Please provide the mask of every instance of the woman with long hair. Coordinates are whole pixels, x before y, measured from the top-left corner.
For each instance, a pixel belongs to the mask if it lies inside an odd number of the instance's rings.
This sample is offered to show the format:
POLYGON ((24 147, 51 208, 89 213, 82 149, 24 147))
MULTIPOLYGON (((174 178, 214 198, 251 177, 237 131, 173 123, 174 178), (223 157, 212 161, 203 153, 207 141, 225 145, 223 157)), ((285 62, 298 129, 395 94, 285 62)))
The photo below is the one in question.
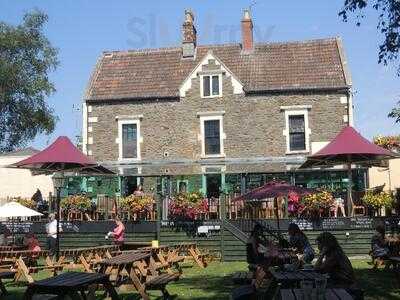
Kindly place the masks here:
POLYGON ((289 242, 289 246, 293 248, 295 248, 296 253, 299 255, 299 259, 304 262, 307 263, 311 263, 314 258, 315 254, 313 249, 309 242, 309 241, 306 235, 302 232, 297 224, 293 223, 291 223, 288 228, 289 242))
POLYGON ((315 265, 316 270, 329 275, 328 284, 331 287, 351 288, 355 283, 355 276, 353 268, 350 261, 339 244, 335 236, 329 232, 323 232, 317 237, 316 242, 320 253, 317 261, 315 265))
POLYGON ((260 247, 261 246, 265 243, 265 239, 263 235, 263 227, 258 222, 254 227, 247 242, 246 248, 247 252, 247 262, 250 264, 256 264, 261 263, 264 259, 264 254, 259 251, 260 247))
POLYGON ((389 254, 389 250, 387 242, 385 236, 385 229, 384 225, 377 225, 375 229, 375 233, 371 239, 371 244, 372 256, 375 258, 383 259, 387 258, 389 254))

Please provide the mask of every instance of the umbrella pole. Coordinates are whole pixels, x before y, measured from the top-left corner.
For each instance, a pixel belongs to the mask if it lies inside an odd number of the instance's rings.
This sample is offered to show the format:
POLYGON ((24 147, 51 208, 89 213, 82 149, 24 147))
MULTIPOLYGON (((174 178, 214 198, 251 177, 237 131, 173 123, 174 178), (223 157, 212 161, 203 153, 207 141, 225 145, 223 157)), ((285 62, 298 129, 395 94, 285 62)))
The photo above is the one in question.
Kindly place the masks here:
POLYGON ((347 202, 348 212, 348 216, 352 216, 352 176, 351 163, 348 163, 347 166, 348 183, 347 190, 347 202))
POLYGON ((280 227, 279 214, 278 202, 276 197, 275 196, 274 200, 275 211, 277 223, 277 227, 278 231, 280 231, 280 227))
POLYGON ((56 233, 57 231, 56 240, 56 262, 58 262, 59 258, 59 252, 60 248, 59 239, 59 234, 60 214, 60 200, 61 194, 60 196, 61 190, 60 188, 57 188, 56 207, 56 233))

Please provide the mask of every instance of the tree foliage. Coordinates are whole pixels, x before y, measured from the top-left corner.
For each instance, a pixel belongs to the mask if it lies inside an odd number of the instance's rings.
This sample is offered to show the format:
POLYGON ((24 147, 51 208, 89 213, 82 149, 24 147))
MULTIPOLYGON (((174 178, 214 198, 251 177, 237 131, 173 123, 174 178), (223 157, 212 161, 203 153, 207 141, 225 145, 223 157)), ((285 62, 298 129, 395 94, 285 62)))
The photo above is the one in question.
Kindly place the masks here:
MULTIPOLYGON (((397 60, 399 56, 400 44, 400 0, 345 0, 344 7, 339 13, 345 22, 347 22, 349 13, 352 13, 356 15, 356 25, 360 27, 362 19, 366 16, 363 13, 368 6, 370 6, 378 12, 378 21, 377 28, 383 34, 383 39, 379 47, 378 62, 386 65, 388 62, 397 60)), ((398 76, 400 74, 400 63, 397 67, 398 76)))
POLYGON ((49 72, 54 71, 58 64, 57 51, 50 43, 43 33, 43 28, 48 19, 48 15, 36 10, 25 15, 21 24, 14 26, 0 21, 0 151, 9 151, 25 144, 38 134, 43 133, 49 134, 54 130, 56 119, 53 111, 45 101, 48 96, 55 92, 54 84, 48 78, 49 72))
MULTIPOLYGON (((339 14, 346 23, 348 20, 349 13, 356 15, 356 25, 360 27, 362 19, 366 16, 363 13, 368 6, 370 6, 378 12, 378 21, 377 28, 383 34, 383 39, 379 46, 378 62, 387 65, 388 63, 397 61, 397 75, 400 75, 400 62, 398 62, 400 47, 400 0, 345 0, 344 7, 339 13, 339 14)), ((395 119, 395 122, 400 122, 400 102, 398 102, 398 106, 392 109, 388 116, 395 119)))

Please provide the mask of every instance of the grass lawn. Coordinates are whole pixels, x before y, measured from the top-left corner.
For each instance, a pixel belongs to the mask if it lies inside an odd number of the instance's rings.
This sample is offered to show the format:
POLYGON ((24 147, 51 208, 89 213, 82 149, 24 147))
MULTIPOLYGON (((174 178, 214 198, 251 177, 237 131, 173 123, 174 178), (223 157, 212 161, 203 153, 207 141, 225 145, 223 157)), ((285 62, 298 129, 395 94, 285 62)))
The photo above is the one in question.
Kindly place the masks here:
MULTIPOLYGON (((246 270, 247 263, 243 262, 225 263, 215 262, 205 269, 201 269, 197 267, 191 267, 191 265, 184 265, 182 278, 177 282, 168 285, 168 290, 171 295, 175 295, 175 299, 193 299, 197 300, 204 299, 228 299, 231 292, 234 287, 230 276, 235 272, 246 270)), ((357 260, 352 262, 361 287, 366 291, 366 299, 395 299, 400 300, 400 280, 396 280, 396 274, 392 271, 387 271, 382 269, 374 272, 366 261, 357 260)), ((6 286, 11 295, 0 299, 9 300, 17 300, 22 299, 23 292, 25 291, 25 287, 11 282, 7 282, 6 286)), ((124 300, 133 299, 141 299, 136 293, 126 294, 122 294, 124 300)), ((151 299, 160 299, 161 293, 157 291, 150 291, 151 299)), ((34 278, 39 279, 50 275, 43 272, 34 278)))

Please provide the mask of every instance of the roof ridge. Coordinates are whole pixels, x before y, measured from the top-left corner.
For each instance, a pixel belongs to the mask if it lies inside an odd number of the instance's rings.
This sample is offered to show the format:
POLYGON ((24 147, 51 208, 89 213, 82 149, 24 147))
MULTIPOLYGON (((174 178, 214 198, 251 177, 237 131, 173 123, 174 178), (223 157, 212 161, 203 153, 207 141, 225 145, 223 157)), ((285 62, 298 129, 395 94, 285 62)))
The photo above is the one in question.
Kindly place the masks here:
MULTIPOLYGON (((117 50, 107 50, 103 51, 103 56, 106 56, 108 54, 129 55, 132 54, 141 54, 159 52, 169 52, 182 50, 180 46, 171 46, 169 47, 147 48, 139 49, 117 50)), ((312 42, 335 42, 338 37, 329 37, 325 38, 322 38, 303 40, 284 41, 268 42, 256 42, 255 46, 281 45, 306 44, 312 42)), ((242 45, 238 42, 236 43, 210 44, 197 45, 197 48, 214 48, 233 47, 237 47, 242 45)))

